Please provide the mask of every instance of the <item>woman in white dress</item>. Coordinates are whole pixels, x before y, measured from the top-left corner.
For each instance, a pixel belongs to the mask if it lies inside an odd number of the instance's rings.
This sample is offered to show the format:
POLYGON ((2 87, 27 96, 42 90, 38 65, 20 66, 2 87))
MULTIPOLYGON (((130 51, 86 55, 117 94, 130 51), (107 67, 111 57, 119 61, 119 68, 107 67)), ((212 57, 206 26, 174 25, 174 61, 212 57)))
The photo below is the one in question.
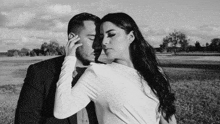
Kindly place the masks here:
POLYGON ((79 39, 76 37, 71 41, 67 47, 67 54, 63 63, 62 69, 59 80, 57 84, 57 89, 55 99, 54 116, 61 119, 66 118, 76 113, 86 106, 91 100, 94 101, 96 108, 96 112, 99 124, 150 124, 169 123, 176 124, 175 115, 175 109, 174 102, 175 98, 168 81, 158 64, 153 48, 149 44, 143 37, 138 27, 133 19, 128 15, 124 13, 110 13, 102 18, 100 28, 100 36, 105 54, 106 54, 107 58, 114 61, 110 64, 91 64, 78 81, 74 87, 71 87, 72 75, 75 68, 76 58, 74 54, 75 50, 80 44, 74 45, 79 39))

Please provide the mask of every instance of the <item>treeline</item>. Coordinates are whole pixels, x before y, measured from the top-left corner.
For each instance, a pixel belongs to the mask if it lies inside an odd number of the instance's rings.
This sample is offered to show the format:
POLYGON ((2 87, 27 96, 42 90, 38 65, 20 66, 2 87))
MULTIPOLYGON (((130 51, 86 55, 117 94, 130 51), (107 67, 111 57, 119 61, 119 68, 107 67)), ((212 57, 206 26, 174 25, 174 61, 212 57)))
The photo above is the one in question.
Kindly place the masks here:
POLYGON ((163 38, 163 41, 159 48, 156 49, 158 53, 159 52, 171 52, 175 53, 180 52, 220 52, 220 38, 216 38, 212 39, 210 44, 208 43, 207 42, 205 46, 201 46, 200 42, 198 41, 193 45, 189 45, 189 43, 190 39, 183 33, 179 31, 175 31, 171 33, 169 33, 169 35, 163 38))
MULTIPOLYGON (((194 45, 189 45, 189 43, 190 39, 182 32, 178 31, 174 31, 167 36, 163 38, 163 41, 159 48, 155 48, 157 52, 172 52, 175 54, 178 52, 219 52, 220 54, 220 38, 216 38, 212 39, 210 44, 208 43, 207 42, 205 46, 201 46, 200 42, 198 41, 196 41, 194 45)), ((58 42, 56 41, 50 41, 49 43, 45 42, 42 44, 40 48, 36 48, 31 50, 27 48, 23 48, 20 50, 16 49, 12 49, 7 51, 7 56, 47 56, 60 55, 64 55, 65 53, 65 48, 64 46, 60 46, 58 42)))
POLYGON ((36 48, 31 50, 27 48, 23 48, 19 50, 17 49, 12 49, 7 51, 7 56, 33 56, 31 57, 36 56, 47 56, 60 55, 64 55, 65 53, 65 48, 64 46, 60 46, 58 42, 56 41, 50 41, 49 43, 45 42, 42 44, 40 48, 36 48))

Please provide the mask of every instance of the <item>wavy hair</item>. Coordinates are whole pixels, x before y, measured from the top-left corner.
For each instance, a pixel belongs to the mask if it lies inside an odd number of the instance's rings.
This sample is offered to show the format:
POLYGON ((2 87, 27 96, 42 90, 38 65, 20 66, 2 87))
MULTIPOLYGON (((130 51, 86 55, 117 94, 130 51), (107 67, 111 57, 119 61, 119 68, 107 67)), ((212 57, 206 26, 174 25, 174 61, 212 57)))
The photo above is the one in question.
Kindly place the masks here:
POLYGON ((171 117, 176 111, 174 103, 175 99, 174 93, 171 92, 171 87, 169 82, 167 79, 165 74, 158 65, 158 62, 156 58, 155 52, 153 48, 144 38, 137 25, 133 19, 128 15, 124 13, 110 13, 106 15, 101 19, 101 24, 108 21, 114 24, 118 27, 124 30, 128 35, 132 30, 135 37, 134 41, 131 43, 129 48, 131 60, 135 68, 143 79, 146 81, 151 89, 158 98, 160 103, 159 102, 159 106, 158 111, 162 113, 162 115, 168 122, 171 117))

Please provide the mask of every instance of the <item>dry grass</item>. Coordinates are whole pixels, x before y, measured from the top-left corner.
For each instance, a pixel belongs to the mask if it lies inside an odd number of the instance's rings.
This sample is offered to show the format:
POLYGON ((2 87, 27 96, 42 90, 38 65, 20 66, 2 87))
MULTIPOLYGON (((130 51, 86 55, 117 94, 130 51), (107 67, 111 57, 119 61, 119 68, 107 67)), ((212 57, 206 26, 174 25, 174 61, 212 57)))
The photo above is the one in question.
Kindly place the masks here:
POLYGON ((17 102, 22 85, 24 77, 25 77, 27 68, 29 65, 40 61, 46 59, 48 59, 48 57, 38 57, 34 58, 30 57, 21 57, 15 58, 17 57, 4 57, 0 59, 0 104, 0 124, 13 124, 14 117, 16 105, 17 105, 17 102))
POLYGON ((175 92, 177 100, 176 99, 177 113, 177 119, 179 123, 177 124, 219 124, 220 122, 220 89, 219 91, 220 85, 220 70, 195 69, 185 68, 165 68, 165 71, 170 78, 171 84, 172 87, 175 92))
POLYGON ((17 85, 9 84, 10 85, 6 85, 0 86, 0 107, 1 105, 0 110, 0 123, 3 124, 12 124, 14 119, 14 115, 17 102, 21 87, 21 85, 17 85))
POLYGON ((220 97, 220 93, 219 89, 220 85, 220 80, 206 81, 199 81, 195 80, 193 81, 189 81, 185 80, 187 81, 179 81, 173 85, 174 88, 176 92, 177 102, 176 101, 177 109, 177 118, 179 122, 179 124, 219 124, 220 122, 220 111, 219 109, 220 105, 219 101, 220 97))
MULTIPOLYGON (((211 57, 210 55, 208 60, 206 56, 197 56, 191 57, 183 56, 185 57, 175 56, 158 56, 159 60, 161 60, 161 65, 163 65, 165 71, 170 78, 171 85, 176 94, 177 118, 179 124, 219 124, 220 122, 220 84, 220 69, 218 69, 220 60, 219 57, 211 57), (210 65, 213 68, 209 68, 210 65)), ((15 109, 20 91, 26 72, 27 67, 31 64, 48 58, 43 57, 35 57, 10 58, 5 57, 5 58, 0 60, 0 107, 0 124, 12 124, 13 122, 15 109)), ((101 59, 104 59, 103 55, 101 59)))

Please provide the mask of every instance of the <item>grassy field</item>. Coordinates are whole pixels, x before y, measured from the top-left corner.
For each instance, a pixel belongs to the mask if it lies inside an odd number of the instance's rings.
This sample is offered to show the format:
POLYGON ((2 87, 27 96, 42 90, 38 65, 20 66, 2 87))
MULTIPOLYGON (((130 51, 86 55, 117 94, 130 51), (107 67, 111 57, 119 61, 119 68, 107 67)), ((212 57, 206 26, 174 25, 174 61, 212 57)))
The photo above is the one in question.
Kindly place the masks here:
MULTIPOLYGON (((177 112, 176 116, 179 124, 220 124, 220 73, 220 56, 180 56, 162 55, 158 55, 158 58, 167 75, 168 75, 173 89, 176 95, 176 99, 177 112)), ((13 122, 15 109, 24 78, 26 74, 26 70, 29 65, 43 60, 48 59, 48 57, 22 57, 18 58, 14 57, 4 57, 0 59, 0 107, 0 124, 12 124, 13 122)), ((104 57, 100 58, 104 60, 104 57)))

